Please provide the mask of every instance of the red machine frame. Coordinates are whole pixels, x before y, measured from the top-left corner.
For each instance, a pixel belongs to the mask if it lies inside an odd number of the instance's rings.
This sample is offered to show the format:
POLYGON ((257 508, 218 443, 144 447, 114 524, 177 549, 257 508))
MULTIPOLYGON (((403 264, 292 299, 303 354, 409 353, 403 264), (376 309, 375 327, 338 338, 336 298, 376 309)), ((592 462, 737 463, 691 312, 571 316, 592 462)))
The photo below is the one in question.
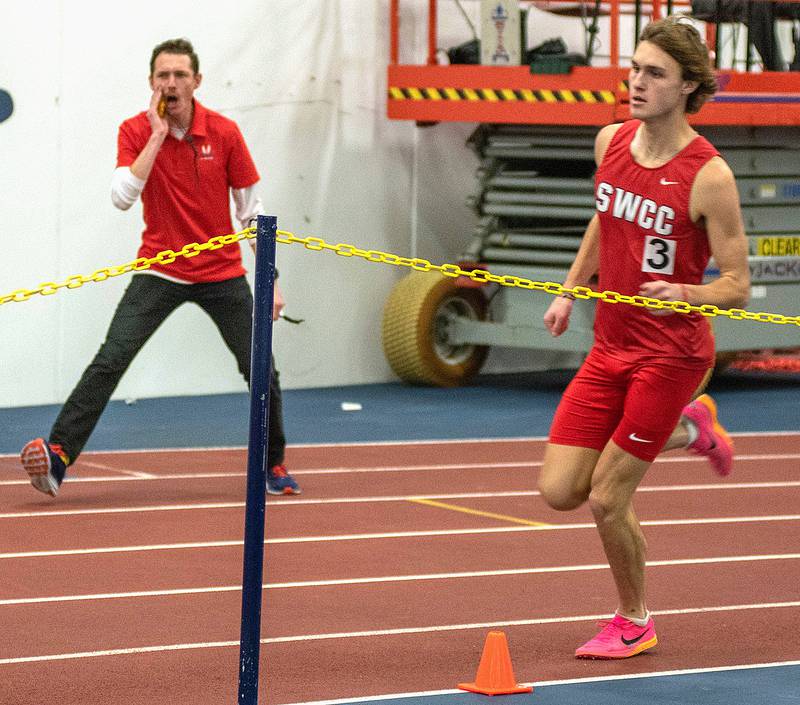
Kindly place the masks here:
MULTIPOLYGON (((568 74, 532 74, 528 66, 437 65, 437 0, 429 0, 427 62, 423 65, 400 65, 399 60, 399 0, 390 0, 391 41, 388 74, 387 114, 391 119, 414 120, 419 123, 442 122, 479 122, 600 126, 629 117, 625 81, 629 72, 619 61, 620 18, 627 3, 622 0, 603 0, 601 6, 610 18, 610 67, 573 67, 568 74)), ((691 121, 706 125, 800 125, 800 72, 772 72, 750 73, 725 69, 718 72, 720 91, 691 121)), ((662 0, 652 0, 649 4, 654 18, 661 17, 662 0)), ((709 24, 708 35, 709 47, 714 47, 714 26, 709 24)), ((574 4, 575 0, 549 0, 574 4)))

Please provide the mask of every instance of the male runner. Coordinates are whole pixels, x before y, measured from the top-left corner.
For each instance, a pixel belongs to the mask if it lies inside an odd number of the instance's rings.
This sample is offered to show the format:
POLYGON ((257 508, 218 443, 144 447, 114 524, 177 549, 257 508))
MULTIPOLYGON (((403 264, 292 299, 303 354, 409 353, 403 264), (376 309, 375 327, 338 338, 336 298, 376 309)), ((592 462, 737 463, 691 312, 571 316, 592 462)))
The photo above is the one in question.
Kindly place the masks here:
MULTIPOLYGON (((631 121, 602 128, 596 139, 596 213, 589 224, 564 286, 586 285, 598 274, 600 290, 728 308, 744 306, 750 293, 747 245, 733 173, 711 144, 693 130, 685 116, 697 112, 716 87, 707 48, 688 19, 670 17, 647 25, 633 56, 629 77, 631 121), (710 253, 721 273, 713 282, 701 284, 710 253)), ((714 363, 714 341, 708 320, 697 314, 675 314, 599 302, 596 309, 594 346, 564 395, 553 420, 539 483, 542 495, 553 508, 564 510, 590 504, 618 592, 617 612, 595 637, 575 651, 578 658, 626 658, 656 645, 656 632, 646 604, 644 572, 646 543, 632 505, 633 494, 658 452, 685 446, 708 457, 718 474, 729 474, 733 455, 729 438, 717 421, 715 404, 707 394, 691 401, 706 383, 714 363)), ((543 318, 554 337, 566 331, 573 302, 568 294, 555 298, 543 318)))

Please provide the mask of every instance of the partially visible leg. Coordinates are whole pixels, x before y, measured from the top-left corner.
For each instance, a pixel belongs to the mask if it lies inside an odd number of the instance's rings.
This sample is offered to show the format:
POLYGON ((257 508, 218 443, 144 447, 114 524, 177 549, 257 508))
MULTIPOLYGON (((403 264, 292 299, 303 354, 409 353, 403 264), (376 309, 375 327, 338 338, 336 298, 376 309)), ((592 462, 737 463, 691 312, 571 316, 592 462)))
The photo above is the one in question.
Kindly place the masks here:
POLYGON ((588 499, 591 487, 591 477, 600 454, 621 418, 626 386, 623 371, 617 363, 596 349, 592 349, 563 394, 552 423, 542 469, 539 478, 540 494, 551 507, 564 511, 575 509, 588 499))
POLYGON ((696 454, 706 457, 716 473, 721 476, 728 476, 732 469, 734 448, 732 440, 726 430, 718 421, 716 404, 711 396, 702 392, 705 388, 713 370, 708 370, 701 384, 695 392, 690 403, 685 406, 678 424, 661 452, 679 448, 686 448, 696 454))
POLYGON ((595 449, 547 443, 543 465, 539 478, 539 490, 542 497, 550 507, 562 511, 572 510, 583 504, 589 497, 591 486, 591 477, 600 454, 595 449))
POLYGON ((632 506, 633 494, 655 458, 675 434, 686 399, 702 390, 709 376, 702 370, 683 369, 664 364, 642 363, 633 370, 625 400, 623 418, 600 457, 592 477, 592 486, 589 500, 616 584, 619 596, 618 613, 630 619, 643 619, 646 615, 644 570, 646 543, 632 506))
POLYGON ((217 327, 226 345, 235 357, 239 370, 249 387, 251 371, 251 348, 253 301, 251 290, 244 276, 225 281, 195 285, 193 292, 192 301, 198 304, 211 318, 217 327))
POLYGON ((106 338, 95 357, 83 374, 80 380, 60 411, 50 434, 50 442, 60 444, 72 463, 78 457, 121 378, 138 352, 163 321, 182 301, 180 292, 181 286, 152 275, 134 275, 118 305, 109 327, 106 338))
POLYGON ((654 626, 647 609, 645 587, 646 542, 632 505, 633 495, 652 462, 673 434, 684 405, 703 378, 703 372, 655 363, 640 363, 631 368, 621 421, 600 455, 593 473, 589 501, 618 593, 617 613, 594 638, 576 650, 576 656, 583 658, 628 658, 657 644, 654 626))
POLYGON ((48 439, 36 438, 25 445, 20 454, 21 462, 35 488, 52 496, 56 496, 69 464, 75 461, 95 427, 110 397, 133 358, 160 324, 181 301, 180 286, 150 275, 134 275, 114 314, 105 341, 60 411, 48 439))
POLYGON ((270 388, 269 424, 269 432, 270 442, 267 457, 269 467, 280 466, 284 465, 286 442, 282 406, 282 392, 279 381, 280 375, 273 356, 271 365, 270 388))
POLYGON ((592 478, 592 488, 589 501, 618 592, 619 604, 613 619, 601 623, 602 628, 596 636, 578 648, 574 654, 579 658, 619 659, 631 657, 656 645, 657 638, 653 621, 648 612, 645 597, 645 569, 646 542, 632 506, 633 493, 650 465, 649 461, 642 460, 623 450, 612 439, 601 455, 592 478))
POLYGON ((703 394, 684 408, 683 413, 684 425, 687 429, 688 439, 685 447, 693 453, 706 457, 716 473, 721 476, 726 476, 731 473, 733 462, 734 447, 733 442, 726 430, 718 421, 716 403, 709 395, 703 394))
MULTIPOLYGON (((662 453, 674 449, 688 447, 696 438, 696 433, 693 427, 692 421, 683 413, 678 424, 670 437, 662 449, 662 453)), ((705 374, 700 384, 697 388, 692 396, 692 400, 695 400, 702 395, 713 373, 713 368, 710 368, 705 374)))
POLYGON ((647 615, 644 572, 646 549, 646 543, 632 506, 633 494, 650 466, 650 462, 642 460, 621 449, 612 439, 600 457, 592 477, 592 484, 589 501, 619 595, 618 613, 628 618, 642 619, 647 615))
MULTIPOLYGON (((199 285, 195 292, 195 302, 209 314, 220 332, 224 341, 236 359, 239 370, 249 387, 251 374, 251 349, 253 298, 248 284, 244 276, 235 279, 211 284, 199 285)), ((271 361, 267 457, 268 479, 268 491, 272 494, 299 494, 301 489, 284 467, 286 441, 283 421, 282 396, 274 356, 271 361)))

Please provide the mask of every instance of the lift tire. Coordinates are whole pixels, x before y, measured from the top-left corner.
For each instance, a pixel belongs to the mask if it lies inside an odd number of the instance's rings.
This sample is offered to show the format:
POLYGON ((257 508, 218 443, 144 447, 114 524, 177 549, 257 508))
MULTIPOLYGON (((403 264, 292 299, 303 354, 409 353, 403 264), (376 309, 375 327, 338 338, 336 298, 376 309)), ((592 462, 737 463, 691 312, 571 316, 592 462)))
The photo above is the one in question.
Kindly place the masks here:
POLYGON ((474 320, 487 320, 488 304, 480 289, 457 287, 454 279, 434 272, 412 272, 397 283, 391 292, 384 307, 382 327, 382 338, 384 353, 393 371, 403 380, 410 383, 446 387, 452 387, 464 384, 477 374, 488 355, 489 347, 471 344, 450 346, 444 336, 445 317, 449 314, 468 317, 474 320))

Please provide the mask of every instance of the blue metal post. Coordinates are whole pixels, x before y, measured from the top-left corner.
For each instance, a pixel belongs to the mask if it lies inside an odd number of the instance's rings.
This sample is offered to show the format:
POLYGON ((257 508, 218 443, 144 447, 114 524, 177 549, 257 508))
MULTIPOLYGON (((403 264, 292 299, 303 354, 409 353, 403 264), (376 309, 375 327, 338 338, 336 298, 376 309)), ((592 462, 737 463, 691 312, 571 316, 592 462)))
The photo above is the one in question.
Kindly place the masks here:
POLYGON ((269 401, 269 387, 272 353, 272 310, 274 293, 277 217, 259 215, 257 221, 257 237, 255 283, 251 355, 250 408, 243 573, 242 608, 238 705, 258 705, 260 633, 262 594, 266 486, 266 458, 268 439, 269 401))

